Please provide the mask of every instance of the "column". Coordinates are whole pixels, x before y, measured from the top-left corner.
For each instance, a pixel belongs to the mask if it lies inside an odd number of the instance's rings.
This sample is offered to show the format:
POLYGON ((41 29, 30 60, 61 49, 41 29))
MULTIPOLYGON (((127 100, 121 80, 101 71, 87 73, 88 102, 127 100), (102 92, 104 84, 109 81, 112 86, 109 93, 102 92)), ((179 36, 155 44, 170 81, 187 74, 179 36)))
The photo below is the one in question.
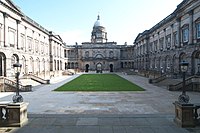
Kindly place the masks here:
POLYGON ((19 41, 20 39, 19 24, 22 22, 19 20, 17 20, 17 49, 21 49, 21 46, 19 41))
POLYGON ((192 9, 189 13, 189 44, 193 44, 193 40, 194 36, 193 31, 193 11, 192 9))
POLYGON ((166 29, 163 30, 164 34, 163 46, 163 50, 164 52, 167 48, 166 41, 166 29))
POLYGON ((25 45, 24 43, 25 48, 25 52, 29 51, 28 50, 28 48, 27 44, 28 46, 27 41, 27 27, 23 27, 25 28, 25 45))
POLYGON ((178 39, 177 37, 178 41, 178 45, 177 43, 178 47, 181 47, 182 44, 180 43, 182 42, 181 39, 181 18, 177 18, 178 27, 177 32, 178 39))
POLYGON ((174 44, 173 33, 173 29, 174 25, 172 23, 171 28, 171 49, 174 49, 174 44))
POLYGON ((7 36, 8 32, 8 28, 7 23, 8 15, 5 11, 3 14, 4 20, 4 46, 7 47, 8 47, 7 37, 8 38, 7 36))
POLYGON ((31 44, 32 42, 31 50, 32 48, 31 52, 34 53, 35 53, 35 31, 32 30, 32 41, 31 44))

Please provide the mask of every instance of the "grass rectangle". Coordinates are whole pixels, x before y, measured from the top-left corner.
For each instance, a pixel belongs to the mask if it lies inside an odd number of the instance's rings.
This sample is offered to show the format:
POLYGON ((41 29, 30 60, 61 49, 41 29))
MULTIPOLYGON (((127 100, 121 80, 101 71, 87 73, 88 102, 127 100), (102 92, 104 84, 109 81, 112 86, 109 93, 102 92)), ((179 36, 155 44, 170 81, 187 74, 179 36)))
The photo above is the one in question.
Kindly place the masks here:
POLYGON ((84 74, 71 81, 56 89, 55 91, 143 91, 144 89, 123 78, 115 74, 84 74))

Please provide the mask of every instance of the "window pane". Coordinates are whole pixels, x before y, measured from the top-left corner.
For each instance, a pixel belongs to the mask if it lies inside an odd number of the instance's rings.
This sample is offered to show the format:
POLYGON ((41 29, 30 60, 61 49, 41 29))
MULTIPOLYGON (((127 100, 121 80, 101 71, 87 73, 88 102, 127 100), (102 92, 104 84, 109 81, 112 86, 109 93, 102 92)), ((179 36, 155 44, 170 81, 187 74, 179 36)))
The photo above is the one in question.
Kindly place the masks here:
POLYGON ((188 42, 189 34, 189 29, 187 28, 185 29, 183 29, 183 42, 188 42))
POLYGON ((197 26, 197 37, 199 40, 200 36, 200 23, 198 23, 197 26))

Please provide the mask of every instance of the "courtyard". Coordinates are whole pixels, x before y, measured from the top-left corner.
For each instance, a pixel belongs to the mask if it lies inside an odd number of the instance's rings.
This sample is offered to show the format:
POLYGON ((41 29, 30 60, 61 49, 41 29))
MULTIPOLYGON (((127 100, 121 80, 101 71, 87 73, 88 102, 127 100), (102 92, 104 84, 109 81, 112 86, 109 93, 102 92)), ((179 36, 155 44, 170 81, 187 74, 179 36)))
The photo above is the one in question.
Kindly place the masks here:
MULTIPOLYGON (((166 132, 188 132, 194 129, 186 130, 178 127, 173 123, 174 113, 174 107, 173 102, 176 101, 181 92, 171 92, 163 88, 159 87, 153 85, 148 83, 148 79, 140 76, 134 75, 126 75, 122 73, 116 73, 120 76, 128 80, 145 89, 145 91, 124 91, 116 92, 118 91, 110 92, 76 92, 72 91, 62 92, 57 92, 53 90, 81 75, 77 74, 72 76, 61 77, 53 79, 50 85, 41 85, 33 87, 33 92, 29 92, 21 93, 23 95, 24 101, 29 103, 28 110, 29 119, 30 125, 26 126, 19 130, 19 132, 25 132, 36 127, 32 132, 39 130, 41 130, 36 132, 41 132, 45 129, 52 129, 52 131, 56 131, 54 129, 65 130, 65 128, 73 130, 73 132, 84 132, 81 130, 84 126, 84 130, 91 130, 90 132, 96 131, 101 132, 100 129, 103 128, 103 131, 108 130, 108 132, 112 131, 114 133, 118 131, 119 128, 121 132, 122 131, 130 132, 136 129, 140 132, 144 131, 147 132, 155 132, 156 129, 158 133, 159 132, 166 128, 166 132), (131 126, 131 121, 133 122, 131 126), (104 123, 100 122, 104 121, 104 123), (65 126, 63 125, 65 122, 65 126)), ((194 92, 187 92, 191 99, 191 103, 196 103, 199 101, 200 93, 194 92)), ((12 95, 15 93, 1 93, 0 101, 11 101, 12 95)), ((199 130, 197 127, 194 131, 199 130)))

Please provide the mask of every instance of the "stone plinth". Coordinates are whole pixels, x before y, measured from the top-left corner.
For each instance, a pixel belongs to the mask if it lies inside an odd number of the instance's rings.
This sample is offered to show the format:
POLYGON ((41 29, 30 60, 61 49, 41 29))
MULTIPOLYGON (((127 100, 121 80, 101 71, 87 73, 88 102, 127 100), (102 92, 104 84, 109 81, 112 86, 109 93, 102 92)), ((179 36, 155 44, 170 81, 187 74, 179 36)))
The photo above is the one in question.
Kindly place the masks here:
POLYGON ((27 123, 28 122, 27 113, 27 109, 28 103, 23 102, 21 103, 9 103, 6 108, 8 110, 7 115, 8 116, 7 119, 7 126, 10 127, 20 127, 27 123))
POLYGON ((175 107, 175 117, 174 122, 178 124, 179 126, 184 127, 193 127, 195 126, 194 117, 194 105, 192 104, 184 104, 177 101, 174 103, 175 107))

